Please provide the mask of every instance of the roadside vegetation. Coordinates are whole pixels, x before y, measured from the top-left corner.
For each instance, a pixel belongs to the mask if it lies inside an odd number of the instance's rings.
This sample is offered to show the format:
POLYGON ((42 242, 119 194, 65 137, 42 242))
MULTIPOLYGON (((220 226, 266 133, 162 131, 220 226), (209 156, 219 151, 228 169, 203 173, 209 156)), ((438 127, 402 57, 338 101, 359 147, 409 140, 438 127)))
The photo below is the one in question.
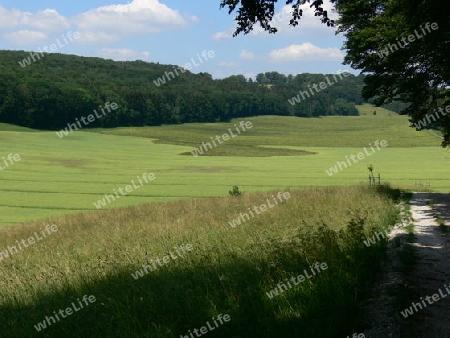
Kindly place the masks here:
MULTIPOLYGON (((101 211, 94 214, 81 214, 52 219, 46 223, 58 225, 58 232, 8 258, 4 258, 0 265, 0 311, 2 336, 30 336, 37 333, 34 325, 85 295, 94 295, 97 301, 86 308, 43 330, 43 336, 177 337, 203 325, 219 314, 229 314, 232 320, 209 334, 214 337, 253 336, 274 337, 302 335, 313 337, 345 336, 363 330, 364 323, 359 320, 359 303, 368 293, 384 255, 385 245, 383 241, 367 247, 363 245, 363 239, 377 230, 384 229, 398 221, 398 211, 395 204, 400 192, 387 187, 371 188, 356 186, 290 191, 291 198, 235 228, 230 227, 228 222, 254 206, 260 205, 278 192, 252 193, 220 198, 196 199, 101 211), (186 257, 175 260, 136 280, 131 275, 154 259, 161 257, 182 244, 191 244, 193 249, 186 257), (274 298, 270 298, 265 294, 287 279, 304 273, 316 262, 326 262, 328 269, 274 298)), ((0 230, 0 249, 26 238, 43 227, 43 223, 30 223, 0 230)))

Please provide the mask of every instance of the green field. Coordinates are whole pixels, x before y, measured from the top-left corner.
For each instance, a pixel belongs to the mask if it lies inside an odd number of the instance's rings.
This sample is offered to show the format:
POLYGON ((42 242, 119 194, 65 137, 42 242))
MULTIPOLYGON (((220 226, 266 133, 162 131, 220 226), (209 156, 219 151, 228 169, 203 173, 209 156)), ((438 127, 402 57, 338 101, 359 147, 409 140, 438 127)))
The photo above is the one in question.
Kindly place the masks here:
POLYGON ((229 123, 176 125, 156 127, 77 131, 60 140, 55 132, 40 132, 0 123, 0 166, 8 154, 19 154, 21 159, 0 172, 0 275, 0 317, 0 332, 7 337, 26 337, 40 335, 55 337, 180 337, 220 314, 230 314, 232 321, 218 328, 210 337, 292 337, 300 334, 310 337, 345 337, 370 326, 359 306, 370 297, 387 245, 385 238, 366 248, 362 240, 399 222, 400 190, 382 186, 375 189, 365 187, 370 163, 383 180, 399 187, 414 189, 415 181, 427 181, 436 191, 449 191, 450 185, 444 173, 450 153, 440 148, 438 137, 409 128, 407 118, 388 111, 370 115, 372 107, 364 106, 360 117, 301 118, 269 116, 244 119, 253 123, 253 128, 196 158, 190 152, 212 137, 226 133, 239 119, 229 123), (347 156, 361 152, 376 140, 386 140, 389 145, 331 176, 325 171, 347 156), (154 173, 155 178, 109 204, 99 212, 94 205, 100 198, 141 179, 144 173, 154 173), (85 295, 95 296, 95 302, 83 310, 51 325, 47 317, 85 295), (165 257, 175 247, 190 243, 193 252, 147 273, 141 269, 155 259, 165 257), (300 274, 319 262, 328 268, 278 296, 278 284, 300 274), (52 235, 15 251, 11 248, 43 230, 44 220, 58 228, 52 235), (289 199, 263 212, 261 205, 278 192, 289 193, 289 199), (247 221, 241 214, 258 205, 262 211, 247 221), (229 198, 228 192, 235 184, 246 194, 229 198))
POLYGON ((205 156, 194 157, 189 152, 216 135, 221 135, 240 120, 234 120, 230 123, 177 125, 154 127, 77 131, 62 139, 58 138, 55 132, 30 132, 29 129, 0 124, 0 159, 11 153, 21 155, 21 160, 0 172, 0 226, 80 212, 96 211, 94 204, 106 194, 113 194, 113 189, 124 187, 143 173, 155 173, 156 179, 109 204, 106 208, 146 204, 150 202, 197 197, 226 196, 232 185, 237 185, 243 191, 264 191, 278 189, 357 184, 367 181, 367 165, 373 164, 376 173, 380 173, 383 181, 389 181, 394 185, 414 189, 415 181, 431 182, 431 189, 442 192, 450 190, 450 180, 445 176, 450 154, 439 147, 440 141, 438 137, 410 128, 407 117, 387 113, 375 116, 310 118, 268 116, 243 119, 253 123, 253 128, 207 152, 205 156), (377 139, 388 141, 387 147, 330 177, 324 171, 352 154, 356 154, 377 139))

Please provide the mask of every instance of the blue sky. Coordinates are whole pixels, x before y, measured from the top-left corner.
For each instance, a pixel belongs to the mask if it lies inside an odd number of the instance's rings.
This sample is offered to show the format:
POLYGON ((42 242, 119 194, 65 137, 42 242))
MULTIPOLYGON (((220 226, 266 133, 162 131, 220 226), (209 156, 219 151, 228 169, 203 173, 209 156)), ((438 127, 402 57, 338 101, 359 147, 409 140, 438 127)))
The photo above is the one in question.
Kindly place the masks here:
POLYGON ((245 36, 231 37, 235 28, 234 17, 219 8, 220 0, 129 0, 98 0, 67 2, 52 0, 31 1, 27 0, 3 0, 0 6, 0 49, 35 51, 42 50, 59 40, 60 44, 55 52, 100 57, 117 60, 141 60, 183 66, 193 58, 197 61, 203 51, 214 51, 214 57, 204 57, 202 63, 192 69, 193 73, 204 72, 211 73, 215 79, 237 74, 253 77, 260 72, 277 71, 284 74, 313 73, 336 73, 350 68, 341 64, 344 54, 341 48, 344 40, 342 35, 335 35, 334 29, 322 24, 309 9, 305 10, 305 16, 296 28, 288 27, 290 8, 280 0, 274 22, 280 32, 271 35, 257 30, 245 36), (68 35, 79 32, 79 38, 68 39, 68 35))

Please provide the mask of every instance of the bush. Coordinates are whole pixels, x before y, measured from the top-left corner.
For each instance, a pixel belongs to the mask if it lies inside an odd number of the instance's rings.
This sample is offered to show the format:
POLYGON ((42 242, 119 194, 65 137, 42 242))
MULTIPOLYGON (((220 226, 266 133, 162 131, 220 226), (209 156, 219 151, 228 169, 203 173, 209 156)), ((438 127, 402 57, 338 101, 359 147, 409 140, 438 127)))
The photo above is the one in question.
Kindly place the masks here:
POLYGON ((238 186, 234 186, 231 188, 233 189, 229 191, 230 196, 237 197, 237 196, 241 196, 243 192, 239 191, 239 187, 238 186))

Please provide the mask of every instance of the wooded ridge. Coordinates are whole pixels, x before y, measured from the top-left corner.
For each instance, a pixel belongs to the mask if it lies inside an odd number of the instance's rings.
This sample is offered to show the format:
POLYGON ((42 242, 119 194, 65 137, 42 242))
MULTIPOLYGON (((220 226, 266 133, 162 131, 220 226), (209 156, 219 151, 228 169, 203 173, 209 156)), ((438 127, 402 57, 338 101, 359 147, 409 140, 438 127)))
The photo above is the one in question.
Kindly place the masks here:
POLYGON ((195 74, 186 69, 163 84, 158 80, 174 71, 177 66, 137 61, 117 61, 53 53, 42 53, 43 57, 28 63, 23 61, 35 55, 24 51, 0 51, 0 121, 37 129, 60 130, 83 116, 87 116, 107 102, 115 102, 119 108, 90 124, 85 128, 173 124, 195 122, 215 122, 260 115, 289 115, 307 117, 334 115, 359 115, 354 105, 362 103, 361 92, 364 76, 349 75, 333 85, 294 105, 289 104, 288 100, 310 86, 325 81, 326 75, 314 74, 283 75, 277 72, 258 73, 255 80, 246 78, 242 75, 234 75, 227 78, 214 80, 208 72, 195 74))

